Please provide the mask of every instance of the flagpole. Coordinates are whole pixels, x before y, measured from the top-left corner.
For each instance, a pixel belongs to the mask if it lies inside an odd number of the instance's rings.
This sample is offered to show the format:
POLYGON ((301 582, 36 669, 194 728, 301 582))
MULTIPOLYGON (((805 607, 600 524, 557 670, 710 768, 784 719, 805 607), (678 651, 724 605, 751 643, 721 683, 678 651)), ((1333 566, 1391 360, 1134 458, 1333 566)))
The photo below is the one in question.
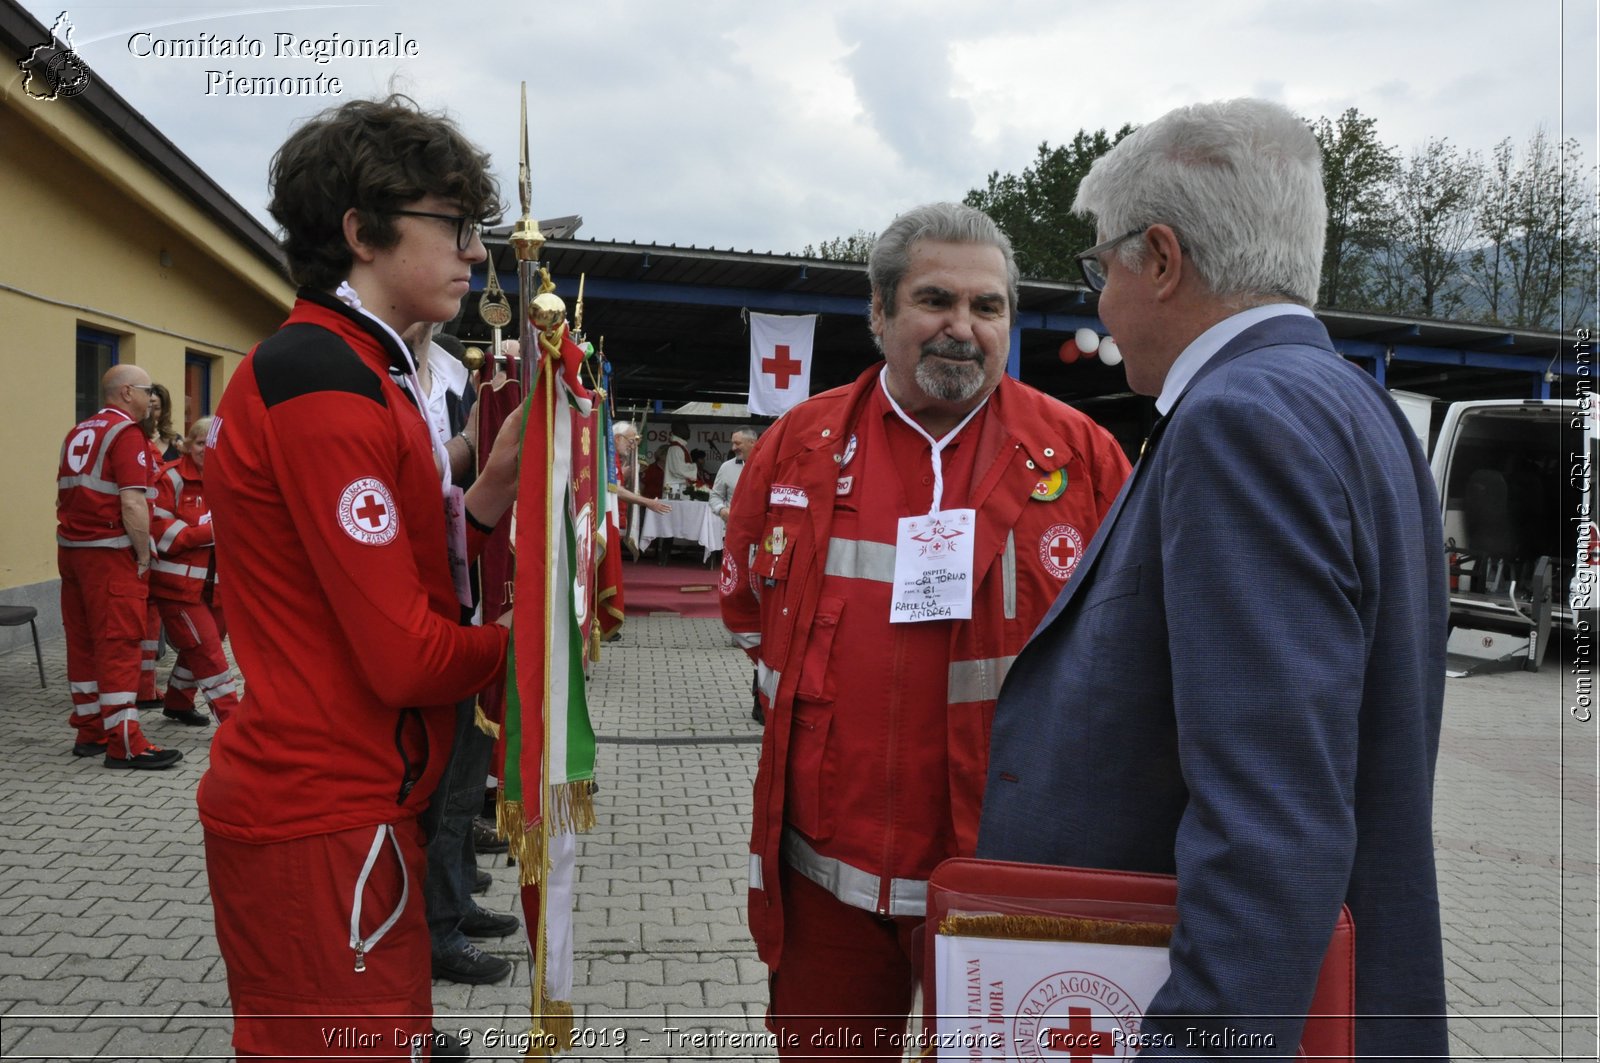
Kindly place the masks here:
MULTIPOLYGON (((529 158, 526 81, 521 83, 521 121, 518 172, 519 199, 522 215, 508 238, 516 253, 518 276, 520 374, 527 403, 533 403, 536 386, 546 391, 539 398, 547 417, 544 461, 550 463, 545 476, 547 494, 543 500, 546 550, 554 550, 552 526, 557 485, 553 482, 555 357, 541 358, 539 327, 546 308, 539 305, 539 255, 546 240, 531 212, 531 170, 529 158)), ((538 810, 538 923, 528 931, 534 955, 533 989, 530 1009, 535 1035, 547 1035, 548 946, 546 929, 548 925, 550 806, 548 789, 550 748, 553 582, 549 575, 550 558, 519 558, 519 563, 541 564, 546 570, 541 616, 543 659, 541 719, 541 772, 534 792, 538 810)), ((546 1036, 534 1036, 527 1054, 530 1058, 548 1058, 546 1036)))

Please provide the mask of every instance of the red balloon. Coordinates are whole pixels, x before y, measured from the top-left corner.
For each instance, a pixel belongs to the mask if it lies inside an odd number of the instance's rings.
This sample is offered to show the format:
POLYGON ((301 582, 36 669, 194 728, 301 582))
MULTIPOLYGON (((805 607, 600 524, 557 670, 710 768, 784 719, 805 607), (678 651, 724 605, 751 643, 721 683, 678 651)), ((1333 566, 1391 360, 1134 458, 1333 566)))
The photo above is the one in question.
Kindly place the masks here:
POLYGON ((1071 364, 1079 360, 1083 354, 1074 339, 1069 338, 1059 347, 1058 356, 1063 364, 1071 364))

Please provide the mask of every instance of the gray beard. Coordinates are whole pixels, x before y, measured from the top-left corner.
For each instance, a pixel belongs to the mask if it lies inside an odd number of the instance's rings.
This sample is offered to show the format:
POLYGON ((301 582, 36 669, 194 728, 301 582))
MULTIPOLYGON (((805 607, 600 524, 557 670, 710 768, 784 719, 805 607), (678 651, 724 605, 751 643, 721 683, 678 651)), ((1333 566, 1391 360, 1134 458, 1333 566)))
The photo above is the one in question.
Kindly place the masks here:
POLYGON ((930 356, 926 351, 917 364, 914 376, 919 387, 932 398, 947 402, 964 402, 977 397, 984 385, 984 370, 980 361, 951 361, 930 356))

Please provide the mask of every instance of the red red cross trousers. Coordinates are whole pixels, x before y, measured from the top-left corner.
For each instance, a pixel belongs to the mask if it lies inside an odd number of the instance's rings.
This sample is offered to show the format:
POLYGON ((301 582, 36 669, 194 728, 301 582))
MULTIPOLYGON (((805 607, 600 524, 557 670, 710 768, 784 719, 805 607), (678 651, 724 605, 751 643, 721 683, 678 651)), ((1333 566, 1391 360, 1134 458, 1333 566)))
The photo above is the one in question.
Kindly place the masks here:
POLYGON ((774 345, 774 357, 762 358, 761 367, 763 372, 773 376, 777 389, 787 390, 791 378, 800 374, 803 367, 800 361, 790 356, 790 347, 785 344, 774 345))
POLYGON ((1068 1007, 1069 1021, 1067 1028, 1052 1027, 1046 1028, 1041 1039, 1044 1047, 1053 1052, 1066 1052, 1074 1063, 1088 1063, 1098 1056, 1114 1056, 1116 1052, 1111 1032, 1093 1029, 1091 1009, 1083 1007, 1068 1007))
POLYGON ((354 509, 354 516, 364 524, 368 525, 374 531, 381 530, 385 522, 383 518, 387 515, 388 511, 379 496, 369 491, 361 497, 358 508, 354 509))

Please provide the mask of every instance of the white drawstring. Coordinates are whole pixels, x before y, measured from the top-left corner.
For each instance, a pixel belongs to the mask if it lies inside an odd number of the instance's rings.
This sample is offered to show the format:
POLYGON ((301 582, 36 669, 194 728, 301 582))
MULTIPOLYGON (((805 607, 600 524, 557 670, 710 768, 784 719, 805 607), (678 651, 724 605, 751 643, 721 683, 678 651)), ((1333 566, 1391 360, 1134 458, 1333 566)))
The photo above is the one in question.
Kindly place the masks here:
POLYGON ((988 402, 988 396, 964 417, 954 428, 938 441, 934 440, 931 435, 905 413, 889 391, 886 384, 887 370, 887 365, 880 373, 880 385, 891 407, 900 419, 925 439, 930 445, 934 483, 930 513, 938 513, 941 509, 943 486, 942 463, 942 450, 988 402))
POLYGON ((350 925, 350 946, 355 952, 355 971, 359 973, 366 970, 365 954, 373 948, 399 920, 405 908, 409 893, 409 878, 404 858, 392 825, 385 824, 378 828, 355 888, 350 925), (366 884, 381 852, 386 837, 392 844, 400 865, 402 881, 402 891, 397 907, 370 937, 363 939, 360 934, 360 922, 363 896, 366 884))

